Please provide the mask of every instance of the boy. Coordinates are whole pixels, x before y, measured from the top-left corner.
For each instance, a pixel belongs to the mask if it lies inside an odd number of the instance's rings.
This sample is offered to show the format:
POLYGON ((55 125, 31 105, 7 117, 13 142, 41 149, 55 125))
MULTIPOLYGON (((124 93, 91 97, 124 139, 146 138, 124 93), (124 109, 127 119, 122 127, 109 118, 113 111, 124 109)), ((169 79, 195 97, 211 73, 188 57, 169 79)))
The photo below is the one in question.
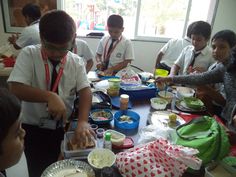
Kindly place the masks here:
POLYGON ((72 50, 73 52, 82 58, 83 58, 86 65, 86 72, 88 73, 91 69, 93 67, 93 63, 94 55, 90 48, 89 47, 86 41, 80 39, 76 39, 74 48, 72 50))
POLYGON ((91 94, 90 85, 86 73, 83 60, 78 56, 69 51, 74 44, 76 33, 76 27, 74 21, 66 12, 59 10, 54 10, 47 13, 41 18, 39 26, 40 31, 41 45, 31 46, 23 48, 17 58, 16 63, 8 80, 9 88, 16 96, 22 100, 22 113, 21 115, 23 126, 27 133, 25 140, 25 152, 28 163, 30 177, 38 177, 47 166, 56 161, 60 152, 60 145, 63 138, 64 132, 62 124, 62 119, 65 122, 72 112, 73 103, 77 93, 83 102, 79 102, 78 124, 75 132, 75 136, 74 140, 85 146, 85 140, 91 137, 94 133, 89 126, 87 122, 91 104, 91 94))
POLYGON ((124 68, 133 60, 134 60, 134 53, 131 41, 125 38, 122 34, 124 30, 123 23, 123 18, 119 15, 110 15, 107 21, 109 36, 105 36, 100 40, 96 53, 96 61, 98 62, 97 67, 98 70, 104 71, 104 75, 112 75, 116 73, 120 70, 124 68))
POLYGON ((22 13, 25 18, 25 21, 28 26, 24 28, 20 36, 16 35, 12 35, 12 36, 8 38, 9 43, 13 45, 15 49, 19 50, 20 49, 24 47, 29 45, 33 45, 40 44, 39 29, 39 20, 41 16, 40 8, 38 5, 32 4, 31 3, 25 5, 22 10, 22 13))
POLYGON ((192 24, 191 23, 188 27, 186 36, 185 38, 177 39, 172 39, 170 40, 162 47, 157 56, 156 62, 154 70, 155 72, 155 69, 164 69, 170 72, 171 67, 173 66, 176 59, 176 56, 179 56, 181 52, 186 46, 191 45, 191 28, 192 24))
MULTIPOLYGON (((20 114, 21 108, 20 101, 6 89, 0 88, 0 171, 2 171, 12 166, 18 162, 19 161, 24 149, 24 139, 25 133, 24 129, 22 129, 20 120, 18 119, 20 114)), ((0 177, 4 175, 0 173, 0 177)))
POLYGON ((195 72, 200 72, 207 71, 208 67, 215 62, 211 54, 211 50, 209 46, 207 46, 207 42, 209 41, 211 33, 211 26, 207 22, 201 21, 197 21, 192 24, 191 35, 191 41, 192 45, 190 45, 184 48, 181 53, 177 60, 176 60, 174 65, 171 67, 170 76, 177 75, 175 74, 183 75, 195 72))

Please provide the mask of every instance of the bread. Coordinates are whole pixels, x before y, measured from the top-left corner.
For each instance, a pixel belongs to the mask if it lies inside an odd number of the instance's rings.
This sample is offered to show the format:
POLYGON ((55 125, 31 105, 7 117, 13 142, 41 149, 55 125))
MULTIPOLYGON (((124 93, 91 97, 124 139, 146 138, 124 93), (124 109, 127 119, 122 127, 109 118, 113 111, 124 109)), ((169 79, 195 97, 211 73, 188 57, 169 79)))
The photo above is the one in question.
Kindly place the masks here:
POLYGON ((71 150, 75 150, 84 149, 91 148, 95 147, 95 142, 94 138, 88 137, 86 137, 85 141, 85 145, 82 143, 77 143, 75 144, 70 141, 68 141, 67 146, 68 144, 68 149, 71 150))

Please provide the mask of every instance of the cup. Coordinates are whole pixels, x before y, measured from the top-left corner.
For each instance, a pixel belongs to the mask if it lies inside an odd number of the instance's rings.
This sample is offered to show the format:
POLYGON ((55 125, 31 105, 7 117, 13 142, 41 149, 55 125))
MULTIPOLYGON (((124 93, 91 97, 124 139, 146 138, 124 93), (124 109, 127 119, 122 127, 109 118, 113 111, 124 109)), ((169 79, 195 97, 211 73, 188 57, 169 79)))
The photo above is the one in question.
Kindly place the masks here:
POLYGON ((112 79, 108 79, 109 87, 107 90, 108 94, 111 96, 118 96, 119 94, 121 79, 117 78, 110 78, 112 79))
POLYGON ((91 129, 92 129, 95 133, 98 128, 98 125, 94 124, 90 124, 91 129))
POLYGON ((120 97, 120 110, 127 110, 128 109, 129 95, 125 94, 121 94, 120 97))
POLYGON ((103 138, 103 136, 105 131, 106 130, 102 128, 98 128, 96 131, 97 137, 99 138, 103 138))

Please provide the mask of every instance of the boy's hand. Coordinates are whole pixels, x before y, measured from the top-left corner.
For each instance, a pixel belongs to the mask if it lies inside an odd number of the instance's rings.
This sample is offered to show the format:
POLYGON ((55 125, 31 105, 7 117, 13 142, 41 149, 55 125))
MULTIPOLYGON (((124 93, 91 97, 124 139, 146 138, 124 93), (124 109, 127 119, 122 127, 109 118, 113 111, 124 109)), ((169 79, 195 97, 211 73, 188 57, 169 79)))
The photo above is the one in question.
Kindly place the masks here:
POLYGON ((51 93, 51 94, 48 99, 48 110, 49 114, 53 116, 56 120, 63 119, 63 121, 65 124, 67 119, 66 116, 66 107, 63 101, 62 100, 56 93, 52 92, 51 93))
POLYGON ((9 43, 11 44, 15 44, 17 39, 18 39, 19 35, 20 34, 15 34, 14 36, 14 34, 8 38, 9 43))
POLYGON ((100 63, 96 65, 96 68, 101 71, 103 71, 103 67, 102 63, 100 63))
POLYGON ((105 75, 108 76, 112 76, 113 74, 113 70, 112 69, 108 69, 104 71, 105 75))

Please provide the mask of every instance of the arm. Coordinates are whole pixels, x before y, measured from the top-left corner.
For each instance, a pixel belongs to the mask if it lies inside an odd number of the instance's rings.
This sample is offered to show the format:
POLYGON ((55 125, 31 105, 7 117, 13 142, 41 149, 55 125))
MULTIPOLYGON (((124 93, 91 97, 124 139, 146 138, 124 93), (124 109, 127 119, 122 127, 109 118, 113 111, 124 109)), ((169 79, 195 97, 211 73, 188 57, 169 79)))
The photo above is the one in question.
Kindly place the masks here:
POLYGON ((156 68, 157 70, 157 65, 160 64, 160 60, 161 61, 164 54, 163 52, 159 52, 157 56, 156 63, 155 62, 154 73, 156 68))
POLYGON ((18 38, 19 37, 17 33, 16 35, 13 35, 8 38, 9 43, 13 45, 13 47, 17 50, 18 50, 22 48, 16 44, 16 41, 18 38))
POLYGON ((97 65, 96 66, 97 69, 102 71, 103 67, 102 66, 102 55, 97 53, 95 58, 96 58, 97 65))
POLYGON ((131 63, 132 60, 130 59, 126 59, 128 60, 124 60, 124 61, 119 63, 116 65, 111 67, 104 71, 106 75, 112 75, 112 74, 117 72, 126 67, 127 67, 128 64, 131 63))
POLYGON ((86 72, 88 73, 91 69, 92 68, 94 63, 92 59, 90 59, 87 61, 86 68, 86 72))
POLYGON ((171 70, 169 76, 173 76, 177 75, 178 71, 179 73, 180 67, 176 64, 174 64, 171 68, 171 70))
POLYGON ((47 103, 48 105, 48 111, 51 115, 57 119, 63 118, 64 121, 66 121, 66 108, 64 103, 60 97, 55 93, 50 91, 42 90, 41 89, 32 87, 25 84, 20 83, 16 82, 9 82, 9 87, 10 91, 14 94, 20 99, 25 101, 30 102, 47 103))

